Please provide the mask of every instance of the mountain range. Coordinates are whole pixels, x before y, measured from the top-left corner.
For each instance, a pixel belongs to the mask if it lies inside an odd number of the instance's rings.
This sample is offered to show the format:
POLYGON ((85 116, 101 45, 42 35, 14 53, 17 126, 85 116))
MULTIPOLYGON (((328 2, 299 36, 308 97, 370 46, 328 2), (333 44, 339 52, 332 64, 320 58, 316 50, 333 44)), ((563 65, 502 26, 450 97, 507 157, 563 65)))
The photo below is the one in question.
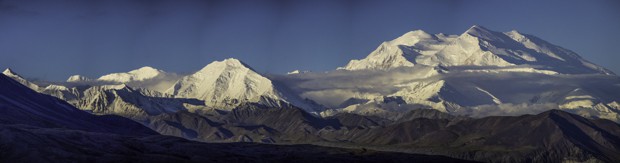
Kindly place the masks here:
POLYGON ((261 144, 237 143, 224 144, 195 142, 181 138, 161 135, 145 126, 129 119, 114 115, 93 115, 80 110, 57 98, 36 92, 14 80, 4 75, 0 75, 0 127, 0 162, 85 162, 89 161, 106 162, 205 162, 224 161, 247 162, 251 161, 274 162, 290 161, 309 162, 320 160, 327 160, 331 162, 353 161, 358 162, 382 162, 386 161, 403 162, 410 160, 423 160, 433 162, 461 162, 466 161, 442 156, 375 151, 364 149, 352 149, 321 147, 310 145, 294 145, 288 146, 261 144))
MULTIPOLYGON (((341 160, 367 158, 371 160, 413 158, 435 158, 446 161, 527 162, 595 161, 612 162, 620 160, 620 114, 620 78, 612 72, 585 59, 573 52, 533 36, 515 31, 497 32, 475 25, 459 35, 429 34, 421 30, 410 31, 393 40, 384 42, 364 59, 353 60, 344 66, 328 72, 295 71, 286 75, 262 74, 241 61, 233 58, 213 62, 191 74, 179 74, 156 69, 148 66, 126 72, 113 73, 96 78, 75 75, 62 82, 50 82, 30 81, 8 68, 0 76, 2 95, 0 100, 2 128, 8 135, 39 134, 50 136, 36 138, 40 143, 78 135, 88 144, 98 137, 112 144, 122 144, 125 137, 131 137, 132 146, 159 148, 148 152, 171 153, 170 148, 156 140, 189 148, 188 153, 204 152, 194 148, 211 145, 203 143, 192 145, 187 140, 207 142, 244 142, 265 143, 260 145, 233 144, 234 148, 270 149, 282 147, 266 144, 313 144, 312 150, 299 153, 299 158, 319 151, 352 151, 346 148, 391 152, 371 152, 372 157, 357 153, 341 160), (103 137, 96 133, 112 134, 103 137), (338 148, 326 148, 317 146, 329 146, 338 148), (402 154, 413 153, 425 155, 402 154)), ((73 149, 82 147, 53 144, 48 148, 62 148, 76 158, 89 158, 73 149)), ((93 147, 95 153, 130 153, 136 150, 100 151, 102 147, 93 147)), ((179 156, 191 161, 201 161, 186 153, 179 156)), ((248 150, 237 151, 250 158, 256 155, 248 150)), ((300 146, 287 146, 285 150, 299 151, 300 146)), ((338 152, 325 156, 336 160, 338 152)), ((19 139, 25 144, 32 143, 27 140, 19 139)), ((140 156, 132 160, 146 160, 140 156)), ((210 157, 224 157, 215 154, 210 157)))
MULTIPOLYGON (((486 66, 505 67, 523 65, 541 70, 549 70, 557 73, 570 74, 597 73, 610 75, 615 73, 588 61, 571 51, 547 42, 532 35, 522 34, 515 30, 507 32, 497 32, 489 30, 482 26, 474 25, 460 35, 429 34, 421 30, 411 31, 391 41, 384 42, 366 58, 359 60, 353 60, 340 69, 352 70, 369 69, 379 69, 384 70, 399 67, 412 67, 418 65, 451 67, 456 66, 486 66)), ((530 72, 535 71, 530 68, 530 72)))

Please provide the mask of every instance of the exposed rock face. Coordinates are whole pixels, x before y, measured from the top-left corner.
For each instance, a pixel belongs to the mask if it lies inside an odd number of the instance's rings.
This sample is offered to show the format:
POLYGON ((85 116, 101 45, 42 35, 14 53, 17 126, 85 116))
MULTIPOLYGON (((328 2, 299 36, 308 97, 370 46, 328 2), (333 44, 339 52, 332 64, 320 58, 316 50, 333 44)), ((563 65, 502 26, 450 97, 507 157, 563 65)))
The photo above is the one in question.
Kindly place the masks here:
POLYGON ((510 117, 487 117, 478 119, 463 117, 455 117, 435 110, 427 109, 414 110, 396 121, 376 117, 351 114, 339 114, 325 119, 313 117, 302 111, 294 108, 282 109, 270 109, 255 105, 245 105, 221 116, 213 114, 204 118, 196 114, 183 112, 161 116, 158 121, 184 127, 166 127, 161 125, 158 131, 178 136, 195 135, 197 140, 222 141, 227 142, 248 141, 268 143, 306 143, 335 146, 352 147, 364 147, 373 149, 444 155, 457 158, 489 162, 522 162, 526 161, 541 162, 559 162, 563 160, 581 161, 596 160, 609 162, 620 160, 620 146, 617 145, 620 140, 620 126, 608 120, 591 120, 558 110, 547 111, 537 115, 529 115, 510 117), (173 131, 168 128, 185 128, 185 131, 173 131))
POLYGON ((0 75, 0 121, 4 124, 22 124, 39 127, 50 128, 62 128, 87 131, 91 132, 133 135, 155 135, 156 133, 140 124, 128 119, 120 117, 114 115, 96 116, 80 110, 61 100, 51 96, 38 93, 16 81, 4 75, 0 75))

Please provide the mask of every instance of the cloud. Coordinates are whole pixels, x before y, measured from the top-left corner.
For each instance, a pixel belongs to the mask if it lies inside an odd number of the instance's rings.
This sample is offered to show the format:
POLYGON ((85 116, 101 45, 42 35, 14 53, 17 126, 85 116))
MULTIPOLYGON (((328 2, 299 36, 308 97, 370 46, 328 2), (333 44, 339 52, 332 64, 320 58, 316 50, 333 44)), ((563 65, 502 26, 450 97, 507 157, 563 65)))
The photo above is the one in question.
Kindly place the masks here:
MULTIPOLYGON (((510 108, 525 108, 520 103, 537 103, 537 107, 543 107, 546 111, 553 105, 538 105, 542 103, 557 103, 562 101, 564 96, 577 89, 582 89, 583 93, 595 95, 604 102, 609 102, 620 99, 620 87, 613 87, 620 82, 620 78, 616 76, 590 74, 552 75, 528 72, 505 72, 506 68, 486 67, 482 68, 460 67, 451 67, 448 73, 439 73, 431 67, 418 66, 410 68, 401 68, 388 71, 374 71, 370 70, 358 71, 345 71, 341 70, 319 73, 305 73, 290 75, 282 75, 270 76, 271 79, 284 84, 296 93, 332 108, 339 108, 342 103, 352 98, 357 99, 371 99, 391 95, 400 90, 404 89, 406 84, 414 82, 425 82, 442 80, 446 81, 443 87, 452 90, 440 95, 445 100, 454 102, 462 106, 479 106, 480 110, 486 112, 490 106, 495 105, 490 95, 498 98, 504 104, 499 106, 501 111, 510 112, 521 114, 518 109, 510 108), (491 72, 469 72, 462 70, 480 69, 489 70, 491 72), (494 71, 503 71, 495 74, 494 71), (481 93, 481 89, 487 92, 481 93)), ((524 109, 532 113, 540 110, 524 109)))
POLYGON ((438 80, 437 72, 432 67, 420 66, 413 68, 403 68, 386 71, 353 71, 339 70, 321 73, 314 73, 314 72, 289 75, 271 75, 269 78, 290 88, 296 93, 302 96, 316 101, 329 107, 335 107, 349 98, 371 98, 371 97, 391 94, 403 88, 399 85, 415 81, 438 80))
POLYGON ((142 81, 138 81, 126 83, 121 83, 106 81, 102 81, 94 79, 87 81, 65 82, 52 82, 39 79, 28 78, 28 80, 38 85, 43 87, 47 86, 51 84, 57 85, 61 85, 69 87, 95 86, 110 85, 126 84, 130 87, 137 88, 142 88, 157 91, 162 93, 172 86, 180 79, 189 74, 180 74, 167 72, 164 74, 158 76, 154 78, 142 81))
POLYGON ((473 107, 469 107, 460 109, 452 113, 458 115, 462 115, 480 118, 478 117, 497 116, 514 116, 528 114, 536 114, 553 109, 560 109, 557 103, 548 103, 536 104, 522 103, 518 104, 508 103, 507 104, 489 105, 482 105, 473 107))

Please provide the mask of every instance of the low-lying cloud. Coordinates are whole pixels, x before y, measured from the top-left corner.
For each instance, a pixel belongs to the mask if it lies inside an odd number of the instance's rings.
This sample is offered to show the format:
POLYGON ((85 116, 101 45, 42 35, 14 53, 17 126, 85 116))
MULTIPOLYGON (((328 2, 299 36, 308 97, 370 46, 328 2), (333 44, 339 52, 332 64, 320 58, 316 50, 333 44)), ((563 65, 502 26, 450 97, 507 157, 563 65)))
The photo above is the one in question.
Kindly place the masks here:
POLYGON ((314 100, 329 107, 335 107, 349 98, 359 98, 376 95, 385 95, 394 93, 402 88, 398 85, 415 81, 428 80, 428 81, 435 80, 440 76, 433 76, 437 72, 431 67, 427 67, 419 66, 415 68, 403 68, 386 71, 371 71, 353 71, 339 70, 322 73, 317 73, 311 72, 292 75, 278 75, 270 76, 271 79, 285 85, 295 92, 303 97, 314 100))
MULTIPOLYGON (((500 115, 490 112, 494 111, 517 115, 522 114, 535 113, 543 110, 556 109, 558 104, 547 104, 550 103, 557 103, 562 100, 564 96, 573 91, 581 91, 588 94, 599 94, 601 102, 609 102, 620 99, 620 87, 615 86, 620 82, 620 78, 614 76, 590 74, 578 75, 573 74, 569 75, 562 74, 554 75, 526 72, 503 72, 499 73, 479 72, 471 72, 461 71, 465 69, 472 69, 467 67, 449 68, 449 73, 438 73, 433 67, 418 66, 410 68, 401 68, 388 71, 374 71, 370 70, 358 71, 348 71, 340 70, 321 73, 305 73, 290 75, 269 76, 271 79, 285 85, 298 94, 332 108, 336 108, 342 103, 350 98, 363 99, 390 95, 404 88, 403 84, 421 81, 433 81, 444 80, 447 87, 458 92, 459 96, 467 96, 466 100, 479 100, 484 103, 473 103, 477 110, 491 114, 500 115), (489 95, 480 93, 481 88, 501 100, 502 104, 496 104, 489 100, 489 95), (538 109, 524 109, 532 106, 538 109)), ((503 70, 507 68, 493 68, 485 67, 486 70, 503 70)))

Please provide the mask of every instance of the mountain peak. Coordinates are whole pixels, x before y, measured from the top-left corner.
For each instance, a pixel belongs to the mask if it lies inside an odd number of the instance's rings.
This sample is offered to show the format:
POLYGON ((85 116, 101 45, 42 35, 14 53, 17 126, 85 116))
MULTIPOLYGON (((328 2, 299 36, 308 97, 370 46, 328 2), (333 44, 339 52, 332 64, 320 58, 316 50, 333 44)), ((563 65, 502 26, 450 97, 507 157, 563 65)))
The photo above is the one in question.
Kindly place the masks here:
POLYGON ((141 68, 130 71, 129 73, 134 74, 155 74, 155 75, 160 73, 164 71, 159 70, 149 66, 143 66, 145 67, 141 67, 141 68))
POLYGON ((474 25, 471 27, 460 36, 467 35, 479 38, 486 40, 496 40, 500 39, 496 34, 497 32, 490 30, 482 26, 478 25, 474 25))
POLYGON ((408 32, 401 36, 402 37, 409 37, 426 38, 431 38, 432 36, 432 35, 422 30, 418 29, 419 30, 415 30, 408 32))
POLYGON ((4 75, 11 76, 19 76, 19 75, 15 73, 12 69, 8 68, 4 70, 3 73, 4 75))
POLYGON ((490 31, 490 30, 483 26, 479 25, 473 25, 469 28, 468 29, 467 31, 466 29, 466 33, 468 32, 483 31, 490 31))
POLYGON ((230 66, 241 67, 245 67, 251 69, 253 69, 250 66, 239 60, 234 58, 229 58, 222 61, 223 62, 230 66))
POLYGON ((411 46, 417 43, 421 40, 433 38, 433 35, 429 34, 422 30, 415 30, 406 33, 395 39, 391 41, 386 42, 393 45, 402 45, 411 46))
POLYGON ((161 75, 165 73, 166 72, 147 66, 124 73, 114 73, 102 76, 97 80, 107 81, 111 81, 115 82, 124 83, 135 81, 141 81, 151 79, 161 75))
POLYGON ((527 38, 526 37, 525 35, 521 33, 516 30, 510 30, 512 31, 504 32, 504 34, 510 37, 516 41, 525 41, 523 40, 527 38))
POLYGON ((161 71, 159 70, 149 66, 145 66, 138 69, 132 71, 161 71))
POLYGON ((243 62, 237 59, 233 58, 229 58, 221 61, 215 61, 209 64, 199 71, 210 70, 218 69, 237 68, 248 69, 254 71, 255 73, 255 70, 251 67, 243 62))
POLYGON ((30 88, 34 90, 38 90, 39 88, 39 86, 33 83, 32 83, 25 79, 21 76, 9 68, 8 68, 3 71, 3 73, 4 75, 30 88))
POLYGON ((118 90, 127 89, 131 89, 130 87, 125 84, 119 84, 115 85, 105 85, 101 86, 102 89, 111 90, 118 90))
POLYGON ((469 28, 469 30, 474 29, 486 29, 486 28, 480 25, 475 24, 473 25, 469 28))
POLYGON ((212 107, 231 109, 244 102, 264 102, 264 104, 277 105, 274 102, 280 101, 280 93, 276 91, 271 81, 257 73, 238 59, 230 58, 220 61, 215 61, 209 64, 194 74, 184 77, 175 83, 176 84, 166 91, 175 97, 200 99, 205 101, 205 105, 212 107))
POLYGON ((238 59, 231 58, 220 61, 214 61, 195 73, 184 77, 179 80, 165 92, 177 98, 189 98, 203 100, 206 106, 221 109, 232 109, 244 103, 256 103, 271 107, 280 107, 284 104, 291 104, 300 107, 309 112, 317 112, 317 109, 322 109, 310 104, 305 100, 285 90, 281 91, 282 87, 274 85, 271 79, 265 77, 253 70, 247 65, 238 59))
POLYGON ((8 68, 4 70, 3 73, 5 75, 12 78, 26 81, 23 77, 12 70, 13 69, 8 68))
POLYGON ((66 81, 67 82, 75 82, 86 81, 90 81, 91 79, 87 77, 80 75, 73 75, 69 77, 66 81))
MULTIPOLYGON (((558 73, 577 74, 591 73, 614 74, 609 70, 585 60, 575 53, 564 48, 554 45, 534 36, 521 33, 515 30, 507 32, 499 32, 490 30, 480 25, 473 25, 460 35, 429 34, 421 30, 410 31, 393 40, 384 42, 364 59, 353 59, 345 66, 337 69, 354 70, 374 69, 381 70, 386 70, 398 67, 412 67, 416 65, 437 66, 435 65, 450 66, 492 66, 503 67, 519 65, 529 67, 533 70, 550 70, 558 73)), ((540 72, 527 70, 529 72, 540 72)))

